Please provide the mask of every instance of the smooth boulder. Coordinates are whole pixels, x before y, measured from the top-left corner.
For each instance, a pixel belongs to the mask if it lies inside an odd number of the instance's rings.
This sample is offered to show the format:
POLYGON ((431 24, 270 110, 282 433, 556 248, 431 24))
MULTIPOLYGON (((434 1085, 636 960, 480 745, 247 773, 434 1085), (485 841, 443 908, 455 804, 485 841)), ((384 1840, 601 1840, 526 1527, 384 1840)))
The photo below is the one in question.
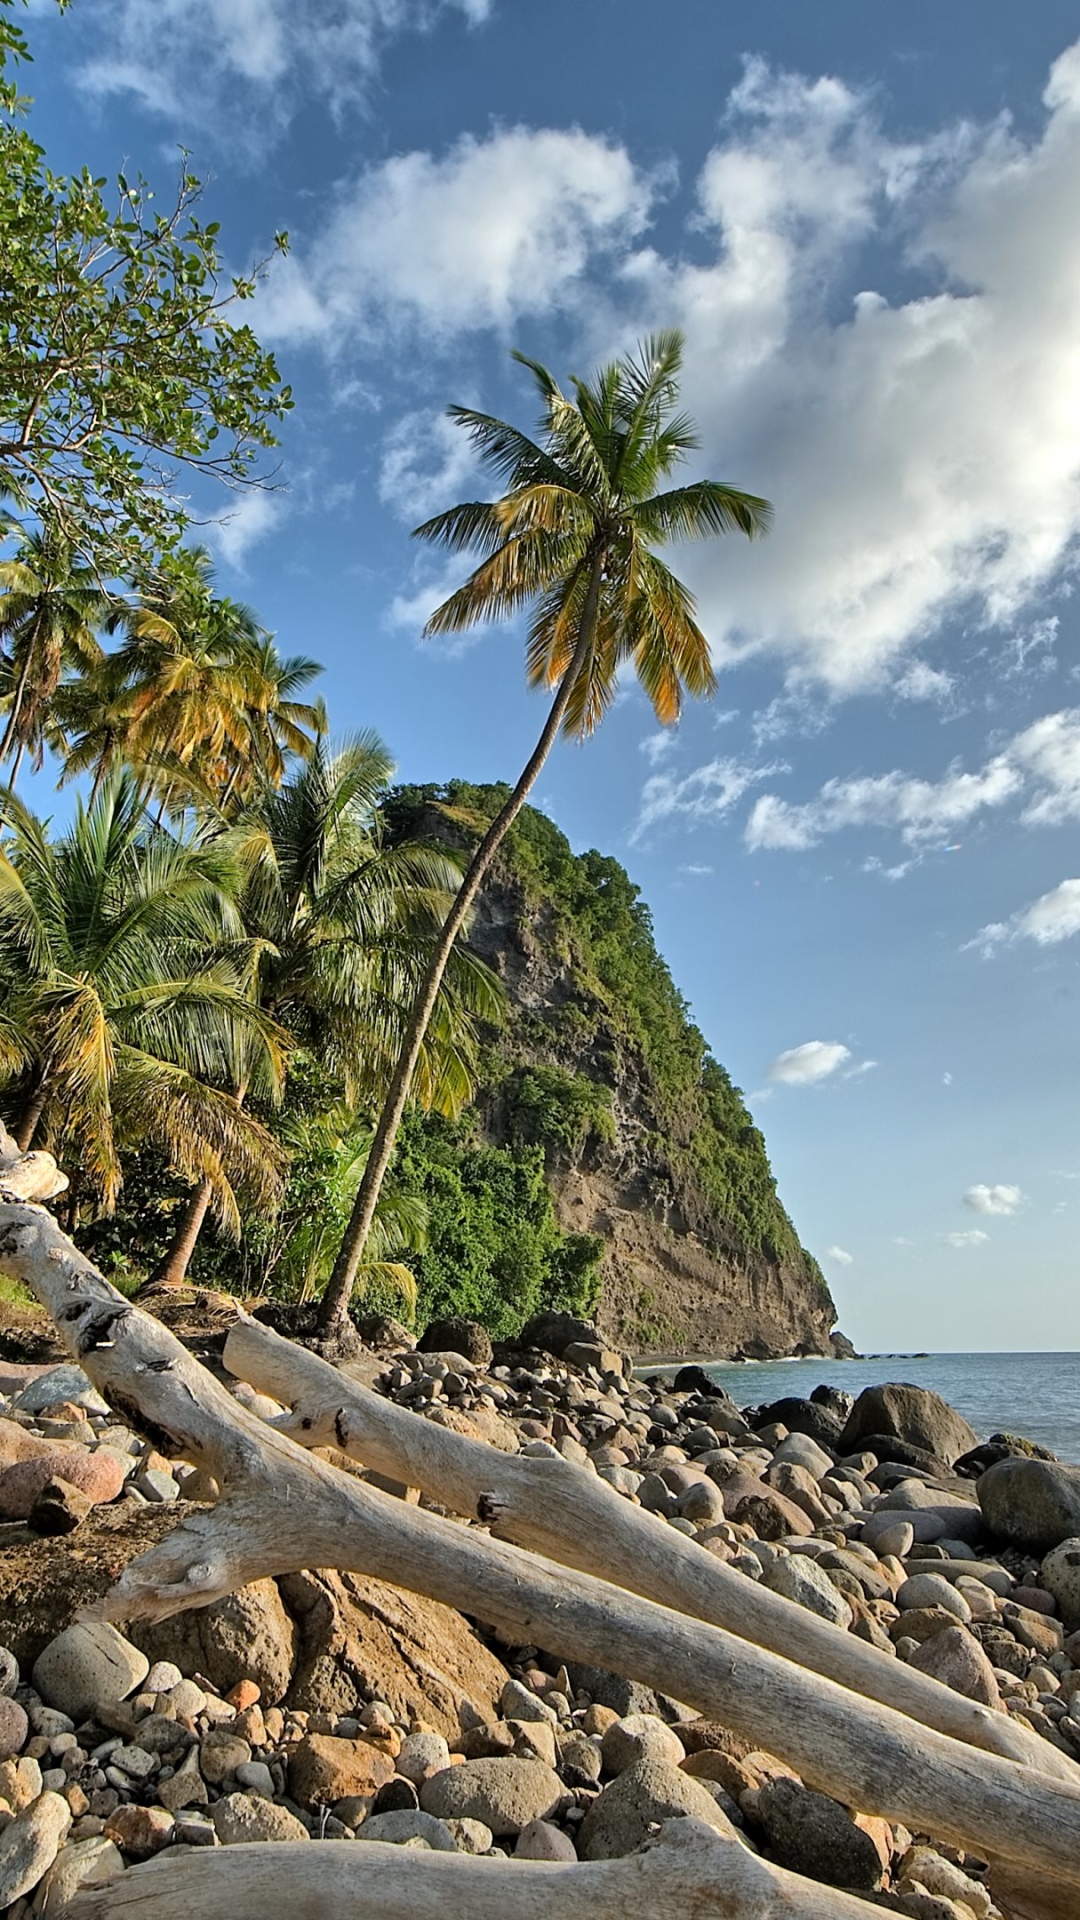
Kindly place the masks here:
POLYGON ((1080 1468, 1026 1458, 1009 1458, 987 1469, 975 1483, 978 1499, 988 1528, 996 1537, 1025 1550, 1045 1554, 1067 1540, 1080 1536, 1080 1468))
POLYGON ((859 1396, 843 1430, 838 1449, 842 1457, 860 1451, 867 1437, 878 1435, 891 1435, 934 1456, 950 1465, 978 1445, 978 1437, 968 1423, 935 1392, 906 1383, 888 1383, 866 1388, 859 1396))

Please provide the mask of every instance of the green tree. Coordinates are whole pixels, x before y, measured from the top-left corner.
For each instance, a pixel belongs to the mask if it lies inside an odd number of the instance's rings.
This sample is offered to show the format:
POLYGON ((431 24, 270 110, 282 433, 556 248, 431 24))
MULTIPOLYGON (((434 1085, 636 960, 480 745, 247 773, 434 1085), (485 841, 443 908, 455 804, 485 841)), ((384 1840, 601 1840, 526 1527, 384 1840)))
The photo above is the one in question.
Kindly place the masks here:
POLYGON ((342 1322, 447 961, 493 858, 537 779, 560 729, 578 739, 594 731, 614 697, 621 668, 632 665, 662 724, 677 720, 684 692, 705 697, 715 687, 708 645, 694 617, 693 597, 654 551, 666 543, 734 531, 753 537, 767 529, 770 511, 766 501, 726 484, 706 479, 663 491, 658 486, 697 443, 689 418, 676 411, 683 339, 673 330, 645 339, 637 353, 604 366, 591 381, 574 381, 574 400, 565 397, 548 370, 528 360, 543 406, 539 442, 494 417, 456 406, 450 411, 506 490, 498 500, 464 503, 422 525, 417 534, 455 552, 470 551, 482 556, 470 578, 430 617, 428 633, 450 633, 530 608, 526 661, 529 683, 556 689, 540 738, 513 790, 476 848, 420 987, 322 1310, 324 1331, 342 1322))
MULTIPOLYGON (((258 954, 255 992, 266 1016, 280 1023, 320 1060, 327 1080, 340 1083, 353 1112, 381 1098, 399 1051, 416 992, 460 881, 460 866, 449 852, 412 841, 393 846, 383 841, 378 805, 392 770, 389 754, 370 732, 332 753, 320 737, 309 757, 279 789, 266 788, 229 831, 226 840, 246 878, 240 905, 246 931, 258 954)), ((422 1106, 453 1115, 470 1098, 475 1085, 477 1017, 497 1018, 501 1002, 493 978, 473 956, 461 952, 447 978, 417 1064, 413 1091, 422 1106)), ((154 1285, 181 1283, 212 1195, 205 1179, 196 1185, 166 1256, 153 1276, 154 1285)), ((232 1094, 242 1100, 247 1090, 234 1080, 232 1094)))
POLYGON ((54 174, 25 123, 27 101, 20 97, 12 70, 30 56, 8 0, 0 0, 0 306, 0 475, 14 500, 105 576, 127 573, 136 561, 175 546, 190 518, 174 480, 177 467, 237 487, 259 484, 259 456, 275 444, 275 429, 292 405, 291 392, 241 316, 261 270, 235 276, 223 271, 217 225, 196 219, 201 183, 184 166, 174 198, 162 208, 145 179, 120 177, 113 193, 87 171, 68 179, 54 174))
POLYGON ((40 1136, 76 1170, 77 1193, 111 1207, 121 1187, 121 1150, 137 1142, 159 1147, 184 1178, 208 1180, 218 1217, 234 1233, 238 1228, 237 1188, 255 1205, 268 1205, 280 1186, 281 1156, 267 1130, 218 1088, 239 1059, 250 1082, 272 1099, 283 1076, 283 1035, 251 998, 252 955, 231 896, 235 876, 219 847, 181 841, 147 823, 133 780, 122 774, 104 784, 92 808, 78 804, 72 826, 58 838, 7 789, 0 794, 0 996, 6 1032, 0 1032, 0 1076, 20 1102, 15 1135, 25 1150, 40 1136))
POLYGON ((96 630, 107 615, 108 601, 94 569, 79 560, 69 543, 54 533, 31 530, 23 533, 15 558, 0 562, 0 636, 7 686, 4 729, 0 742, 0 762, 14 759, 13 782, 25 751, 29 750, 39 764, 49 729, 53 704, 65 670, 78 669, 89 674, 99 670, 103 656, 96 630))

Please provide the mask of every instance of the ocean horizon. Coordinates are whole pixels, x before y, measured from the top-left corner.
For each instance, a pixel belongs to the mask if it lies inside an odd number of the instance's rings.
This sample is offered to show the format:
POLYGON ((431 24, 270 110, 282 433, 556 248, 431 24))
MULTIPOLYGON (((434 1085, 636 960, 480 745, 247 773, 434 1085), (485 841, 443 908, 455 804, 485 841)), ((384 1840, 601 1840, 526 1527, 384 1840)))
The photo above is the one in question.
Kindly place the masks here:
POLYGON ((1080 1463, 1080 1352, 940 1353, 881 1354, 841 1361, 818 1357, 755 1361, 718 1361, 706 1355, 643 1360, 637 1370, 644 1375, 688 1364, 700 1364, 740 1407, 759 1406, 786 1396, 807 1397, 818 1384, 835 1385, 857 1395, 864 1387, 890 1381, 903 1381, 934 1390, 968 1420, 981 1440, 996 1432, 1015 1433, 1049 1448, 1065 1461, 1080 1463))

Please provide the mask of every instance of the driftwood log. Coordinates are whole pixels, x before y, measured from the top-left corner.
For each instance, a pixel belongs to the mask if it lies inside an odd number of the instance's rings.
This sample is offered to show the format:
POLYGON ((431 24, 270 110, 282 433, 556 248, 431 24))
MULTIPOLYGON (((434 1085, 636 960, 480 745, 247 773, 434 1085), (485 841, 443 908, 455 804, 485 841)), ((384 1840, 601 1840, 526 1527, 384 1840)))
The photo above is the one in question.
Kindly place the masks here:
POLYGON ((227 1915, 229 1920, 260 1920, 280 1910, 300 1920, 444 1920, 458 1914, 465 1920, 670 1920, 851 1920, 866 1920, 875 1910, 853 1895, 811 1882, 771 1865, 693 1819, 666 1822, 658 1844, 641 1853, 604 1863, 569 1865, 475 1859, 462 1855, 414 1852, 380 1843, 323 1845, 313 1860, 311 1845, 259 1843, 194 1853, 172 1863, 166 1855, 79 1899, 65 1912, 73 1920, 192 1920, 192 1915, 227 1915))
POLYGON ((494 1535, 726 1630, 958 1740, 1038 1768, 1080 1788, 1080 1767, 1021 1722, 985 1708, 727 1567, 695 1542, 631 1504, 594 1474, 564 1459, 510 1455, 425 1420, 351 1380, 338 1369, 244 1315, 228 1333, 224 1356, 228 1370, 292 1410, 274 1425, 305 1447, 335 1448, 380 1474, 416 1487, 440 1505, 489 1523, 494 1535))
MULTIPOLYGON (((0 1177, 0 1270, 25 1282, 51 1313, 77 1358, 117 1412, 147 1433, 162 1450, 192 1460, 214 1476, 224 1491, 214 1507, 192 1512, 165 1541, 132 1562, 98 1611, 110 1619, 157 1618, 209 1602, 259 1577, 321 1565, 361 1571, 440 1600, 560 1655, 623 1672, 668 1692, 788 1761, 811 1785, 846 1803, 1047 1877, 1054 1886, 1080 1888, 1080 1790, 1048 1775, 961 1743, 723 1630, 386 1496, 310 1455, 238 1404, 161 1324, 126 1301, 83 1257, 42 1207, 4 1199, 0 1177)), ((796 1879, 768 1908, 759 1889, 716 1911, 749 1920, 751 1915, 846 1913, 838 1894, 796 1879)), ((422 1898, 384 1912, 424 1913, 422 1898)), ((359 1875, 373 1856, 347 1849, 359 1875)), ((321 1853, 318 1900, 325 1897, 321 1853)))

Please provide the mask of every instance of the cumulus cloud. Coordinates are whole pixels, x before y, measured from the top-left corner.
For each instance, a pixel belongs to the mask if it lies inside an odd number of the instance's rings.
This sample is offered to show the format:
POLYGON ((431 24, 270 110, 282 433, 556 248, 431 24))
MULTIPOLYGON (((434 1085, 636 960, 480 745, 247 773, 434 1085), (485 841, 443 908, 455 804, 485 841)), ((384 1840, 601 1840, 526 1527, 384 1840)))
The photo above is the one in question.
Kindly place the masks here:
POLYGON ((479 471, 474 451, 467 437, 447 414, 414 409, 400 417, 384 439, 378 474, 379 499, 410 526, 472 494, 465 491, 479 471))
POLYGON ((977 949, 989 958, 1003 947, 1028 939, 1041 946, 1055 945, 1080 933, 1080 879, 1068 879, 1012 915, 1009 920, 985 925, 974 938, 965 944, 965 950, 977 949))
POLYGON ((916 659, 911 662, 893 683, 893 691, 902 699, 913 702, 944 701, 952 692, 955 684, 954 677, 945 671, 930 667, 926 662, 916 659))
POLYGON ((989 1235, 981 1229, 972 1229, 948 1232, 941 1236, 943 1243, 955 1249, 964 1249, 981 1246, 989 1241, 989 1235))
POLYGON ((1008 1184, 989 1185, 980 1183, 968 1188, 963 1195, 963 1204, 972 1211, 984 1215, 997 1215, 1006 1216, 1014 1214, 1026 1198, 1019 1186, 1008 1184))
POLYGON ((673 772, 655 773, 646 780, 642 790, 639 813, 630 835, 631 844, 637 844, 653 829, 662 824, 677 821, 698 825, 724 818, 755 783, 787 770, 779 763, 754 766, 729 757, 716 757, 681 778, 673 772))
POLYGON ((850 829, 878 828, 899 832, 907 844, 918 847, 967 826, 979 816, 1017 802, 1022 823, 1028 826, 1052 826, 1080 818, 1080 709, 1072 708, 1045 715, 1021 731, 972 772, 955 761, 937 782, 894 770, 879 775, 830 779, 809 802, 790 802, 771 792, 760 796, 751 811, 745 837, 751 849, 803 850, 816 845, 828 835, 850 829))
POLYGON ((260 330, 267 338, 293 343, 310 339, 337 349, 346 341, 414 328, 443 344, 465 329, 492 328, 506 332, 524 315, 535 318, 580 302, 591 262, 621 247, 644 227, 658 185, 656 178, 638 169, 622 146, 582 131, 516 127, 499 128, 483 140, 465 134, 441 156, 414 150, 373 166, 340 188, 328 218, 314 238, 274 265, 260 301, 260 330))
POLYGON ((364 97, 388 41, 399 32, 428 30, 447 12, 476 26, 488 17, 492 0, 89 0, 79 9, 80 23, 94 50, 80 70, 84 87, 103 98, 126 93, 154 112, 228 134, 231 140, 257 120, 262 137, 284 127, 305 87, 313 86, 337 108, 364 97))
POLYGON ((673 728, 668 727, 659 730, 642 738, 639 742, 639 751, 644 755, 650 766, 655 766, 672 751, 677 743, 677 736, 673 728))
POLYGON ((836 1244, 824 1248, 824 1257, 835 1264, 844 1267, 854 1264, 854 1257, 851 1253, 836 1244))
POLYGON ((771 1063, 767 1076, 770 1081, 790 1085, 809 1085, 818 1083, 831 1075, 851 1058, 850 1049, 841 1043, 813 1040, 782 1052, 771 1063))
POLYGON ((208 529, 210 542, 226 563, 242 570, 250 549, 269 534, 279 523, 286 511, 285 503, 280 494, 252 489, 238 496, 235 503, 208 529))

